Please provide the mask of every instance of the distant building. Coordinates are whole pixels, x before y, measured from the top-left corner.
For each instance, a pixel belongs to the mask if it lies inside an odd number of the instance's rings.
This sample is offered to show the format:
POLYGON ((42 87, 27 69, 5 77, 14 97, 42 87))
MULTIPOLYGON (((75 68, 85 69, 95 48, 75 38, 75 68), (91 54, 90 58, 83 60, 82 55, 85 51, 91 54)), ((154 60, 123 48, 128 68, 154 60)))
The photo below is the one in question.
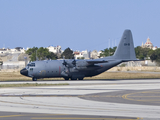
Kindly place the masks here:
POLYGON ((4 56, 8 53, 8 49, 2 48, 0 50, 0 56, 4 56))
POLYGON ((82 51, 82 52, 84 59, 90 59, 90 51, 89 53, 86 49, 85 51, 82 51))
POLYGON ((154 50, 158 48, 157 47, 156 45, 155 48, 150 40, 150 38, 148 37, 146 42, 147 43, 143 44, 143 41, 141 47, 144 48, 149 48, 154 50))
POLYGON ((46 47, 48 48, 50 52, 52 52, 56 54, 61 54, 62 53, 61 46, 54 46, 56 47, 52 46, 48 46, 50 47, 46 47))
POLYGON ((6 56, 10 54, 18 54, 25 53, 25 49, 21 47, 17 47, 13 49, 6 48, 8 49, 2 48, 0 48, 0 55, 1 57, 6 56))
POLYGON ((98 52, 98 56, 100 59, 100 54, 103 52, 101 51, 98 52))
POLYGON ((83 56, 82 52, 78 51, 75 51, 73 52, 74 56, 75 59, 79 59, 83 57, 83 56))
POLYGON ((75 51, 73 52, 74 54, 75 59, 79 59, 83 58, 86 59, 90 59, 90 52, 89 52, 86 50, 81 52, 79 51, 75 51))
POLYGON ((97 59, 98 58, 98 54, 97 50, 94 50, 92 51, 90 57, 91 55, 91 59, 97 59))
POLYGON ((93 50, 90 54, 90 58, 92 59, 96 59, 100 58, 100 53, 101 55, 102 51, 97 52, 97 50, 93 50))

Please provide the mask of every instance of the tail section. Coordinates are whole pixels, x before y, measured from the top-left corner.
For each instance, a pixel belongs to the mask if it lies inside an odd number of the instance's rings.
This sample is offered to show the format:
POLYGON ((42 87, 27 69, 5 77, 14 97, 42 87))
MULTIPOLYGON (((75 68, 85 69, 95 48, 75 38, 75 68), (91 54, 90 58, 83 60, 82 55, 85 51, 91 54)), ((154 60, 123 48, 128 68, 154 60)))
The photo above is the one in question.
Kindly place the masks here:
POLYGON ((118 46, 113 56, 111 56, 115 59, 120 59, 126 61, 137 60, 136 57, 135 53, 133 40, 131 30, 125 30, 118 46))

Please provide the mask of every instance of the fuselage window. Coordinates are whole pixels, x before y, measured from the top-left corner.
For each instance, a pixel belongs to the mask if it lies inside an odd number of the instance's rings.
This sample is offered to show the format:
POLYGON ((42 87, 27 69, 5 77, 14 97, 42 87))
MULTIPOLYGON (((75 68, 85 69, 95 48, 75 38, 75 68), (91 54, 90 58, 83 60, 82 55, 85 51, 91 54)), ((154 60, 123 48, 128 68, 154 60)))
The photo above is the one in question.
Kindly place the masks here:
POLYGON ((31 67, 35 67, 35 63, 31 63, 30 65, 31 67))
POLYGON ((33 68, 30 68, 30 71, 33 71, 33 68))

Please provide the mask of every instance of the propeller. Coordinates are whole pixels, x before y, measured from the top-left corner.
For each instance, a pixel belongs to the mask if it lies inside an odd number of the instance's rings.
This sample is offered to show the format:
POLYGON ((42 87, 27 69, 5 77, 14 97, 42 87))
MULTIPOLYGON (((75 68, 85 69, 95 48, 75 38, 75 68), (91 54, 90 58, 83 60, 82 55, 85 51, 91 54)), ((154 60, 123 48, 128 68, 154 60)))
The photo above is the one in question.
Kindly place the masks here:
POLYGON ((62 63, 66 68, 67 66, 67 62, 65 60, 65 56, 63 56, 63 63, 62 63))
POLYGON ((66 61, 63 56, 63 63, 62 64, 66 67, 71 68, 76 67, 76 60, 75 59, 72 61, 70 61, 70 60, 66 62, 66 61))
POLYGON ((66 67, 67 67, 67 63, 64 59, 62 64, 66 67))
POLYGON ((76 61, 75 58, 72 62, 72 63, 74 66, 75 68, 76 66, 76 61))

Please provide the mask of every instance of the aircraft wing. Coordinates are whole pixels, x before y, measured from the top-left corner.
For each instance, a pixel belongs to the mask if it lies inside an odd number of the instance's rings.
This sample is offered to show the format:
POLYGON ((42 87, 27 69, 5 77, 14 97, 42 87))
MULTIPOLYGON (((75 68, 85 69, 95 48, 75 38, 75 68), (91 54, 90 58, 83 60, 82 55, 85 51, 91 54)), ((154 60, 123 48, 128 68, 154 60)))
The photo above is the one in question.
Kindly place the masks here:
POLYGON ((99 61, 101 60, 87 60, 86 62, 90 65, 92 65, 100 63, 105 63, 109 61, 103 60, 99 61))

